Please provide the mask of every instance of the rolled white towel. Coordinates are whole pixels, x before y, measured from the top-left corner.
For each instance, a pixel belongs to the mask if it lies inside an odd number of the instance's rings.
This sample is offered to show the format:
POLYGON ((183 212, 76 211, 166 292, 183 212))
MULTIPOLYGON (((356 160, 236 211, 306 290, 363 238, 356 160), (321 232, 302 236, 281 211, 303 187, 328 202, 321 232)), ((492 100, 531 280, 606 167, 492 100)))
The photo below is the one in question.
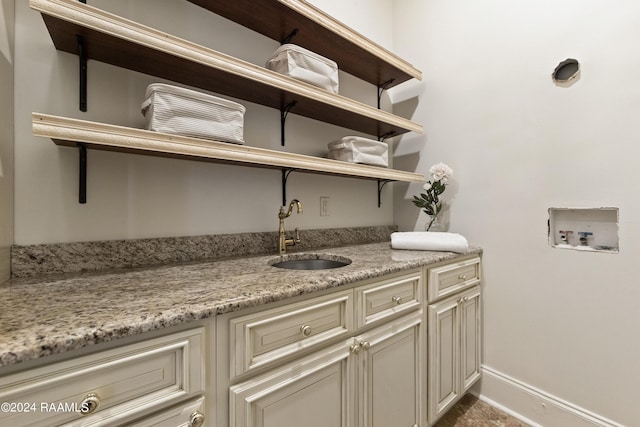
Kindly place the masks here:
POLYGON ((421 250, 440 251, 447 251, 461 253, 468 251, 469 246, 466 238, 459 234, 446 232, 428 232, 395 232, 391 234, 391 245, 393 249, 421 250))

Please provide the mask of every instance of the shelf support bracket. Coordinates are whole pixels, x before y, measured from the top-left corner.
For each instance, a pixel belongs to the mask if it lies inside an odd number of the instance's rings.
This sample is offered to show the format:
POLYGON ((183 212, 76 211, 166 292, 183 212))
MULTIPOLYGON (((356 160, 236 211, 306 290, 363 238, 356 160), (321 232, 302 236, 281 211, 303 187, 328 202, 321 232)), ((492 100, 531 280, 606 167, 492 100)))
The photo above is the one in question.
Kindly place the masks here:
POLYGON ((379 110, 381 107, 381 98, 384 91, 385 90, 393 83, 395 79, 391 79, 379 85, 378 84, 377 102, 377 106, 379 110))
POLYGON ((287 181, 289 177, 289 175, 295 170, 293 169, 282 169, 282 206, 285 206, 287 201, 286 189, 287 181))
POLYGON ((296 28, 288 35, 282 40, 281 41, 281 45, 283 45, 291 42, 291 41, 296 34, 297 36, 297 34, 299 30, 296 28))
POLYGON ((78 144, 79 154, 79 200, 78 200, 80 204, 86 204, 87 200, 87 150, 85 144, 78 144))
POLYGON ((393 131, 391 131, 378 137, 379 142, 380 141, 384 141, 384 140, 392 137, 396 135, 397 134, 393 131))
POLYGON ((87 56, 85 43, 83 37, 77 34, 76 38, 77 38, 79 61, 79 107, 80 111, 85 112, 87 111, 87 56))
POLYGON ((285 147, 285 125, 287 116, 290 111, 297 103, 297 101, 292 101, 292 102, 288 104, 281 108, 281 145, 285 147))
POLYGON ((377 179, 378 195, 378 208, 382 207, 381 206, 381 194, 382 190, 386 184, 390 182, 394 182, 394 180, 386 179, 377 179))

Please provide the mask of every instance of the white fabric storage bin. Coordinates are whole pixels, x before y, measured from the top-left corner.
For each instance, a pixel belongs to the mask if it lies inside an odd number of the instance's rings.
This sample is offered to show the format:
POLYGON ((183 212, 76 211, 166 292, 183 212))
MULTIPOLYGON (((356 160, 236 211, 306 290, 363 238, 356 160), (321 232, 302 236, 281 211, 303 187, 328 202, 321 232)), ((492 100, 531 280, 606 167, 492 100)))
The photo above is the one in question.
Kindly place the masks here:
POLYGON ((327 90, 334 93, 338 93, 339 82, 338 77, 338 67, 336 62, 294 44, 284 44, 277 49, 270 60, 266 64, 266 68, 327 90))
POLYGON ((347 136, 328 144, 329 151, 328 158, 353 163, 358 163, 379 166, 388 167, 388 147, 387 143, 356 136, 347 136))
POLYGON ((146 119, 147 129, 155 131, 192 137, 243 144, 243 130, 245 107, 240 104, 208 94, 180 87, 157 83, 148 86, 146 92, 146 98, 142 105, 142 112, 146 119))

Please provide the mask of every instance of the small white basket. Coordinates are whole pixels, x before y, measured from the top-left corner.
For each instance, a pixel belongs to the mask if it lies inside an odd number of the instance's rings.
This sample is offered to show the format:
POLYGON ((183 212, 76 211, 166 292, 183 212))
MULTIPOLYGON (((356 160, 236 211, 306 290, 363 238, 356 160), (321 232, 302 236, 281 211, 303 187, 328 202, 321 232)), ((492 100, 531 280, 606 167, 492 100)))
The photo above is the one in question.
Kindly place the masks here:
POLYGON ((328 158, 353 163, 367 164, 377 166, 388 167, 388 145, 387 143, 356 136, 347 136, 328 144, 329 151, 328 158))
POLYGON ((243 128, 245 107, 240 104, 208 94, 180 87, 157 83, 148 86, 146 92, 146 98, 142 105, 142 112, 146 119, 147 129, 160 132, 213 140, 243 144, 243 128))
POLYGON ((338 67, 336 62, 294 44, 284 44, 277 49, 270 60, 266 64, 266 68, 327 90, 334 93, 338 93, 339 84, 338 75, 338 67))

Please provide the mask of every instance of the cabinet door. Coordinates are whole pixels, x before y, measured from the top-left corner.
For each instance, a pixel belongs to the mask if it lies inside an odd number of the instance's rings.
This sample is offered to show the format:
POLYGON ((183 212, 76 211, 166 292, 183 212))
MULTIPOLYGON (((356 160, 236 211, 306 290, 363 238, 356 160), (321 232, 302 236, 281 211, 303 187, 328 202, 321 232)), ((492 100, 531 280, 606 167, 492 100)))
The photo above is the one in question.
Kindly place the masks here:
POLYGON ((448 410, 480 376, 481 343, 480 302, 481 293, 479 285, 440 302, 429 306, 429 337, 428 342, 429 348, 428 375, 429 389, 429 422, 432 423, 448 410))
POLYGON ((356 345, 360 346, 357 359, 357 366, 359 416, 357 426, 362 427, 410 427, 426 425, 425 414, 422 402, 426 401, 426 382, 424 368, 424 350, 423 311, 419 310, 412 314, 375 329, 356 338, 356 345))
POLYGON ((462 386, 464 391, 468 390, 474 382, 480 378, 481 364, 481 296, 480 287, 478 286, 462 294, 461 311, 461 352, 460 356, 461 360, 461 372, 462 386))
POLYGON ((230 427, 348 427, 349 403, 353 401, 348 395, 349 386, 348 373, 349 350, 347 342, 331 347, 242 383, 230 387, 230 427))
POLYGON ((432 423, 444 413, 456 401, 461 397, 461 389, 459 377, 459 363, 460 343, 459 339, 460 323, 460 310, 459 297, 457 296, 429 306, 428 321, 428 340, 429 350, 428 359, 429 405, 429 422, 432 423))

